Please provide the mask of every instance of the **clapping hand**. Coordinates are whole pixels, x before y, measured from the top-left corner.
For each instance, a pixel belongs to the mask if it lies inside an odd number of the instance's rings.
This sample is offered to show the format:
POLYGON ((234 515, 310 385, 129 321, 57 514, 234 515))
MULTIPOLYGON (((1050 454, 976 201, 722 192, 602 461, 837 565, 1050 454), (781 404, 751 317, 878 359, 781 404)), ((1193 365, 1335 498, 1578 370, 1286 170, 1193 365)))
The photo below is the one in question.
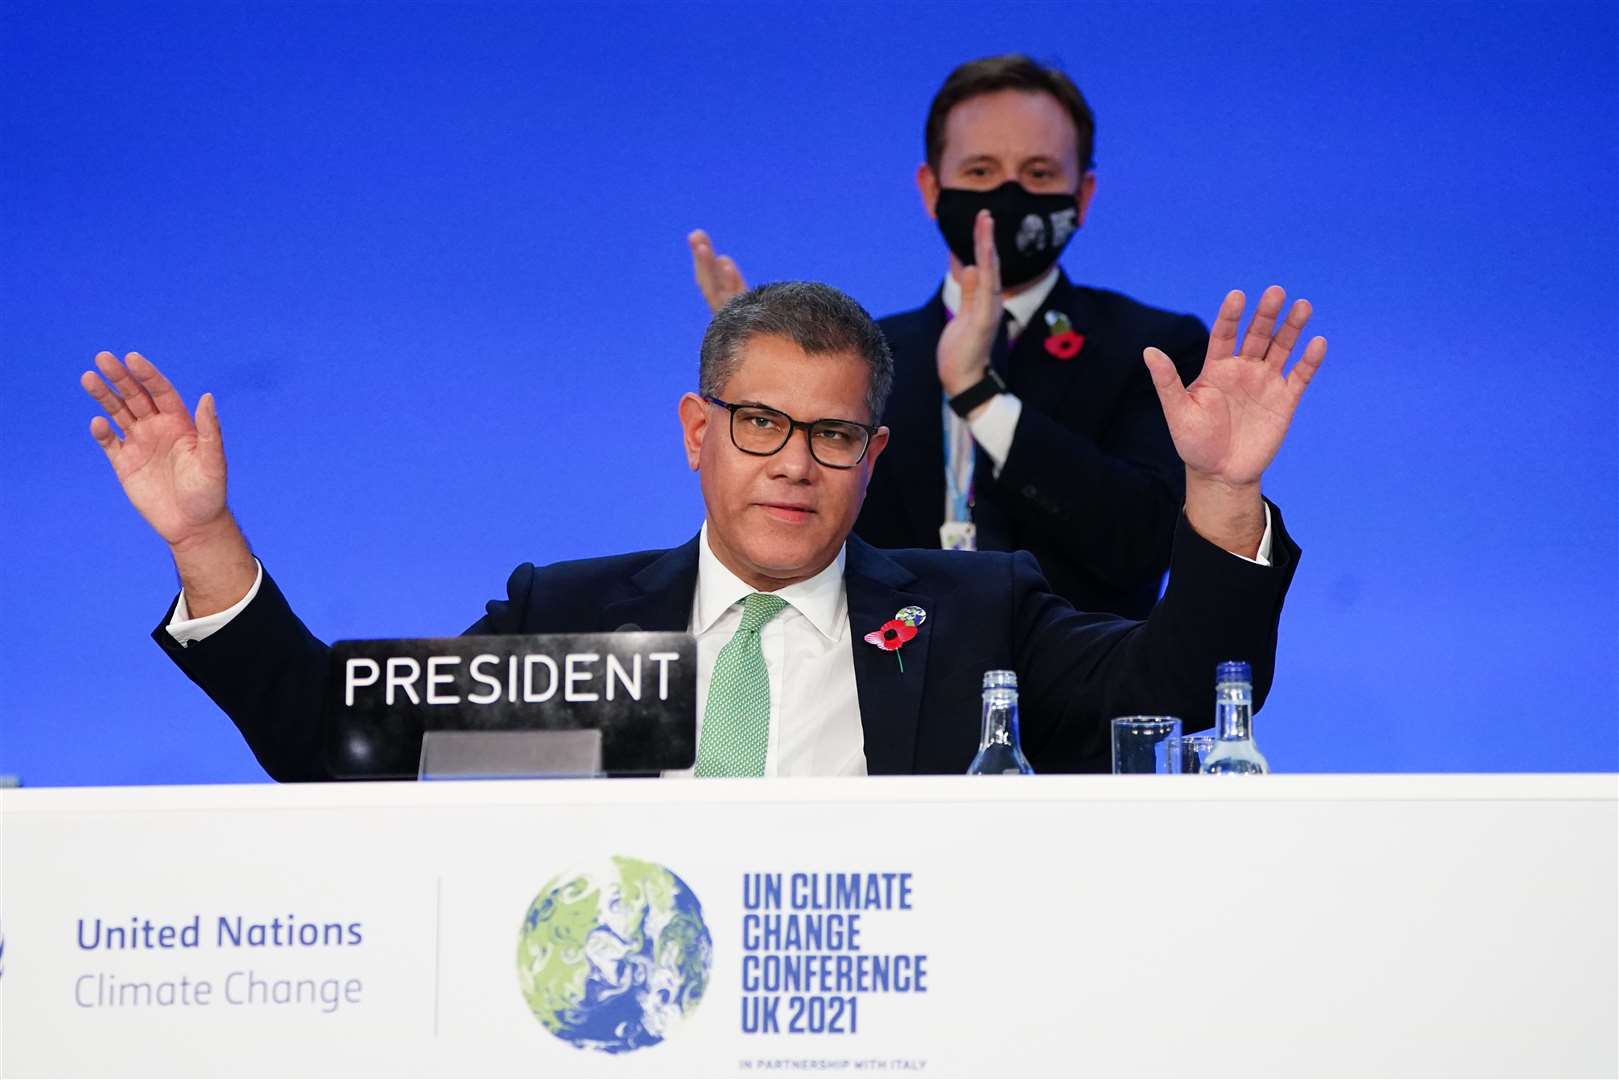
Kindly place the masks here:
POLYGON ((706 232, 700 229, 689 234, 688 241, 692 255, 695 279, 711 311, 716 313, 732 298, 746 290, 747 286, 735 261, 729 256, 716 255, 712 241, 706 232))
POLYGON ((947 324, 939 340, 936 357, 939 379, 947 397, 956 396, 981 380, 990 366, 992 350, 1004 311, 999 262, 994 240, 994 221, 989 211, 981 210, 974 224, 975 264, 963 269, 960 278, 961 300, 959 309, 947 324))

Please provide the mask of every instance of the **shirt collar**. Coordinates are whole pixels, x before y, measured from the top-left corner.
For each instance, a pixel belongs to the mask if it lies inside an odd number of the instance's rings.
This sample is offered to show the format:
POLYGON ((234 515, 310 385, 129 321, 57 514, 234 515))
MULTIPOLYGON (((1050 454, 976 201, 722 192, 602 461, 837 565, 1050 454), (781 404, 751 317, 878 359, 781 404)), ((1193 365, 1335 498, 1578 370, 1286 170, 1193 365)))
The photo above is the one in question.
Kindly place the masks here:
MULTIPOLYGON (((835 643, 847 627, 847 603, 843 580, 847 549, 845 543, 830 564, 812 578, 776 590, 775 594, 804 616, 824 638, 835 643)), ((723 564, 710 548, 708 524, 705 519, 699 538, 699 566, 693 631, 700 634, 712 627, 726 611, 757 590, 740 579, 723 564)))
MULTIPOLYGON (((1060 269, 1055 263, 1035 284, 1017 295, 1003 300, 1003 308, 1012 315, 1015 324, 1014 333, 1021 333, 1028 325, 1045 301, 1056 284, 1060 269)), ((947 274, 943 285, 942 300, 949 313, 954 316, 959 309, 962 295, 959 283, 953 276, 947 274)))

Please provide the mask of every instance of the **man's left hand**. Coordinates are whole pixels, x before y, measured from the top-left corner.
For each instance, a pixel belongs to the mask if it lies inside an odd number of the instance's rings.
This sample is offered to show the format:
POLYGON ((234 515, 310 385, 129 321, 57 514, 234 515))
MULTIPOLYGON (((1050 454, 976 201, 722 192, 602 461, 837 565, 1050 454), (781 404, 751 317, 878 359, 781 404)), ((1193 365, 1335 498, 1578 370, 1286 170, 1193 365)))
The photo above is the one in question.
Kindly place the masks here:
POLYGON ((1239 349, 1237 332, 1246 301, 1240 290, 1227 293, 1213 327, 1201 375, 1185 388, 1171 359, 1159 349, 1149 347, 1144 353, 1176 450, 1187 468, 1187 518, 1210 542, 1251 557, 1263 528, 1263 508, 1259 492, 1259 479, 1278 451, 1303 392, 1322 362, 1328 345, 1323 337, 1313 337, 1290 372, 1284 373, 1286 363, 1310 317, 1311 305, 1304 299, 1295 301, 1278 327, 1286 296, 1283 288, 1274 285, 1265 290, 1239 349))
POLYGON ((1256 483, 1279 449, 1301 396, 1326 354, 1327 341, 1318 335, 1309 342, 1302 357, 1284 378, 1284 365, 1311 315, 1311 305, 1304 299, 1295 301, 1279 329, 1276 322, 1285 301, 1285 291, 1276 284, 1266 289, 1238 350, 1237 329, 1246 302, 1242 292, 1233 290, 1225 298, 1211 332, 1206 359, 1199 378, 1185 388, 1171 359, 1159 349, 1148 348, 1143 356, 1152 375, 1176 449, 1189 471, 1235 486, 1256 483))

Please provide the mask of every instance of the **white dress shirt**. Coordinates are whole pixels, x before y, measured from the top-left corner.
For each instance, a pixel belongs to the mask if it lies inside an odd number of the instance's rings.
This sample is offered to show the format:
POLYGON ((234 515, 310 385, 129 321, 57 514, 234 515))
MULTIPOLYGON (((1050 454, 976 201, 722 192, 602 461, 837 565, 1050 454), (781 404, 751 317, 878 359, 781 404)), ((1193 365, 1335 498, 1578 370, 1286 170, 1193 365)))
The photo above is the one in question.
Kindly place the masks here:
MULTIPOLYGON (((844 576, 846 545, 832 563, 812 578, 774 592, 788 605, 761 628, 760 637, 770 685, 769 739, 764 776, 864 776, 867 772, 844 576)), ((711 551, 706 520, 699 539, 699 571, 689 630, 697 640, 698 669, 696 683, 699 746, 709 684, 718 654, 740 626, 743 599, 756 590, 738 578, 711 551)), ((691 776, 689 769, 664 775, 691 776)))
POLYGON ((183 589, 177 599, 171 620, 166 626, 167 632, 183 647, 205 639, 225 626, 250 604, 259 592, 263 579, 262 564, 255 558, 257 571, 254 583, 244 597, 231 607, 220 612, 194 619, 190 617, 183 589))

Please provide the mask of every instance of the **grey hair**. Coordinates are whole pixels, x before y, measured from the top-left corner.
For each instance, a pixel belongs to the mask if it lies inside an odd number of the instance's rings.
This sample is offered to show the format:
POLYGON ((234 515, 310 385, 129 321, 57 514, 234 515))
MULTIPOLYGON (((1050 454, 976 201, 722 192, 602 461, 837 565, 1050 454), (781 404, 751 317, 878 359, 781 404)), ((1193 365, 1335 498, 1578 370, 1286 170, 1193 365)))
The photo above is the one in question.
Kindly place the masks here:
POLYGON ((699 389, 704 394, 716 397, 740 365, 742 347, 755 336, 768 335, 788 339, 812 357, 851 352, 865 361, 870 367, 866 400, 873 422, 880 421, 893 381, 893 358, 882 332, 866 310, 846 293, 822 283, 795 281, 761 285, 735 296, 716 313, 705 332, 700 351, 699 389))

